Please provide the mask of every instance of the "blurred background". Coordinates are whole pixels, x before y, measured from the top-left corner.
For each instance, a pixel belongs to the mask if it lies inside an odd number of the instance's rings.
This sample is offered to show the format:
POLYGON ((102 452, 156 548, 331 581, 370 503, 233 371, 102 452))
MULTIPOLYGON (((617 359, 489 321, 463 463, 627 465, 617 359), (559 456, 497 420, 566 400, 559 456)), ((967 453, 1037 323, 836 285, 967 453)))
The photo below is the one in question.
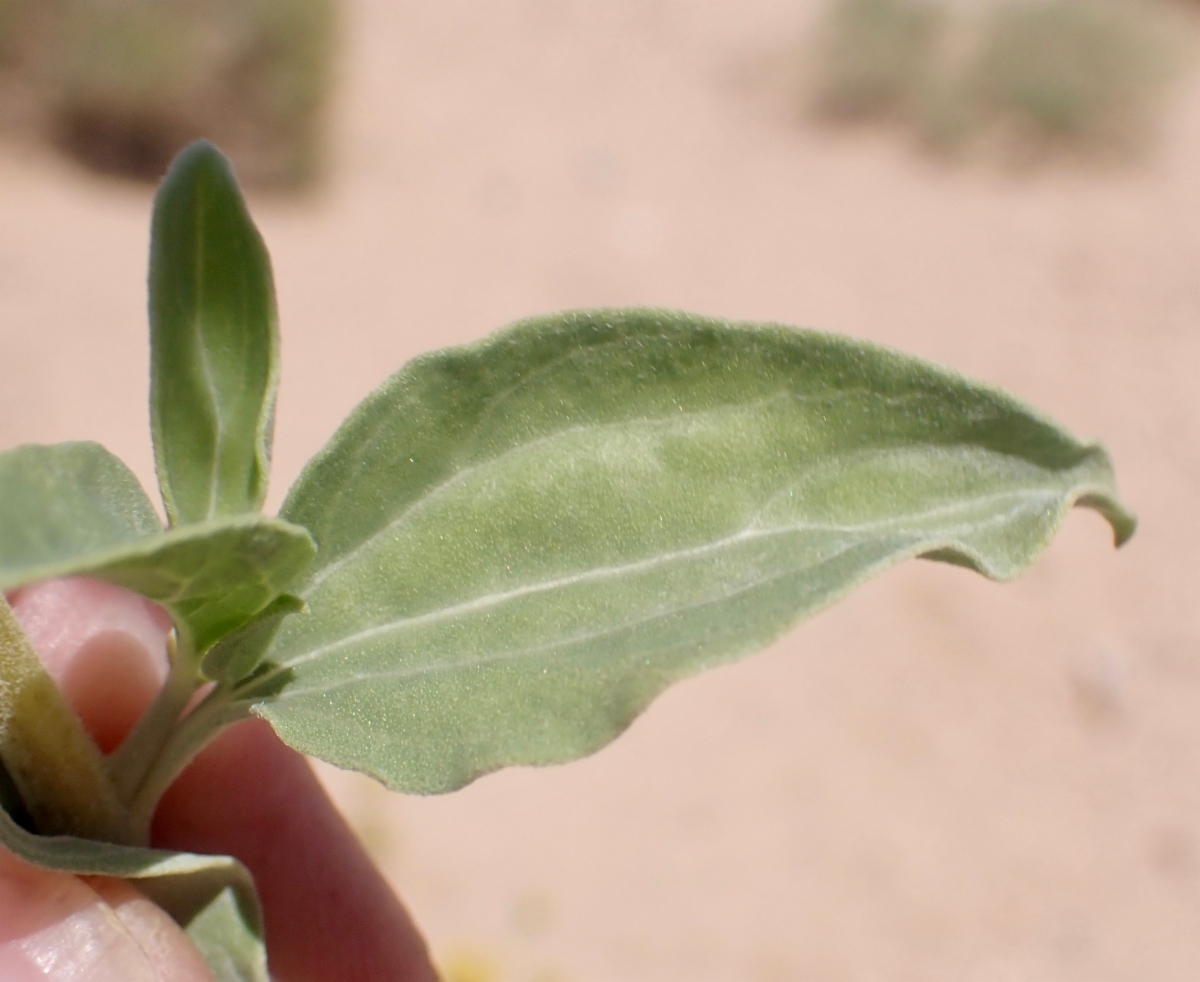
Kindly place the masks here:
POLYGON ((1080 511, 1028 577, 1005 587, 929 562, 901 566, 758 656, 673 688, 609 749, 569 767, 502 772, 444 799, 400 797, 326 767, 319 770, 425 930, 449 982, 1113 982, 1200 979, 1200 518, 1200 420, 1195 383, 1200 352, 1200 5, 1187 0, 0 0, 0 444, 99 439, 153 486, 146 404, 145 260, 153 182, 184 141, 208 135, 233 156, 274 257, 285 340, 273 503, 353 405, 395 368, 424 349, 472 340, 518 317, 573 306, 649 304, 842 331, 906 349, 1009 388, 1110 449, 1141 530, 1118 555, 1100 518, 1080 511))

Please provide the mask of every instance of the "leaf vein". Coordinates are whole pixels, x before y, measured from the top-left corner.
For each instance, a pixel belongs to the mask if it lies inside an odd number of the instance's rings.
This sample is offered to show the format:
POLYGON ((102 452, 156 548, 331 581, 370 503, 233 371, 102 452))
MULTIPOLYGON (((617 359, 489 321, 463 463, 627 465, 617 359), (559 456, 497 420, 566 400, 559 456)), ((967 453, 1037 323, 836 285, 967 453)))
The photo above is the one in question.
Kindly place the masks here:
POLYGON ((294 668, 322 657, 341 648, 391 633, 453 618, 503 604, 522 597, 647 571, 677 562, 692 560, 750 540, 807 532, 829 532, 858 536, 902 523, 950 515, 1011 498, 1018 499, 1011 509, 993 514, 983 523, 975 522, 942 530, 944 536, 951 537, 960 528, 978 529, 981 524, 1002 524, 1022 510, 1021 502, 1027 499, 1053 500, 1056 496, 1048 492, 1024 489, 1013 489, 918 512, 858 523, 843 524, 803 522, 780 526, 757 526, 752 524, 731 535, 701 545, 660 554, 620 565, 596 567, 567 575, 481 596, 455 605, 375 625, 298 655, 282 663, 283 668, 294 668))

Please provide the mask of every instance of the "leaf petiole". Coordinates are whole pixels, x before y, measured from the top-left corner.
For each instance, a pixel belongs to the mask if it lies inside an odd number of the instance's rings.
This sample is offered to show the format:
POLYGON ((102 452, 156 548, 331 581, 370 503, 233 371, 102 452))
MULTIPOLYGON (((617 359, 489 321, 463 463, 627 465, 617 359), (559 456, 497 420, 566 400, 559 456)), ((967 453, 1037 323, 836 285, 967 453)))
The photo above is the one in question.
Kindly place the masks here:
POLYGON ((195 658, 189 649, 188 632, 177 629, 168 638, 170 668, 162 689, 123 742, 109 757, 107 763, 110 778, 122 801, 128 803, 140 788, 158 758, 167 739, 180 720, 189 702, 201 684, 195 658))
POLYGON ((237 698, 231 687, 218 683, 194 709, 176 723, 172 730, 157 745, 157 752, 147 768, 140 783, 126 800, 130 826, 134 833, 143 837, 140 841, 149 841, 149 826, 159 799, 194 757, 223 730, 250 717, 252 703, 237 698))

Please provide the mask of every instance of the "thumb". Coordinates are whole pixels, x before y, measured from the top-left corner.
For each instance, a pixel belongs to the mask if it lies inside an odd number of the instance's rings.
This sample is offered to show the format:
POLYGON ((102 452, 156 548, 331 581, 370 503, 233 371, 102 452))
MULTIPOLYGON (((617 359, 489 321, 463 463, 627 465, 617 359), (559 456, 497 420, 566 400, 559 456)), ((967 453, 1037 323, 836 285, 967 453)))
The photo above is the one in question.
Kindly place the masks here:
POLYGON ((214 982, 197 951, 165 913, 123 881, 100 878, 85 879, 28 865, 0 848, 0 978, 7 982, 194 982, 214 982))
MULTIPOLYGON (((212 976, 184 934, 166 914, 125 882, 104 878, 83 878, 32 866, 0 848, 0 979, 4 982, 78 982, 212 982, 212 976)), ((121 740, 158 689, 166 669, 165 641, 170 622, 160 609, 139 597, 91 579, 49 581, 17 592, 9 598, 15 614, 47 668, 102 750, 110 750, 121 740)))
POLYGON ((8 599, 15 616, 48 671, 102 752, 109 753, 118 745, 160 689, 168 669, 166 643, 172 623, 162 608, 138 595, 101 581, 83 577, 45 581, 13 592, 8 599))

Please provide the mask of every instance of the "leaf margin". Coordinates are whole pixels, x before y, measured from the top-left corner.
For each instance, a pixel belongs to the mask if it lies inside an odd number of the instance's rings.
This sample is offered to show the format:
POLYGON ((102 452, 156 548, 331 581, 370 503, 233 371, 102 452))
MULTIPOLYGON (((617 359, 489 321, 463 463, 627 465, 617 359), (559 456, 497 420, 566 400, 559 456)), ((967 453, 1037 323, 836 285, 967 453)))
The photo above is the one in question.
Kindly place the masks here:
MULTIPOLYGON (((1026 558, 1005 565, 953 540, 927 540, 872 563, 814 607, 801 609, 763 636, 754 637, 730 652, 661 678, 661 683, 627 712, 612 733, 589 746, 536 757, 520 755, 466 768, 462 773, 441 781, 425 782, 364 766, 361 761, 323 749, 315 739, 296 736, 294 706, 288 706, 288 688, 255 706, 254 713, 269 720, 286 743, 340 766, 362 771, 395 790, 423 793, 441 793, 454 790, 482 775, 506 766, 557 763, 596 751, 616 737, 661 691, 681 678, 755 650, 842 597, 870 577, 903 560, 920 556, 964 565, 997 581, 1018 576, 1049 542, 1071 508, 1078 505, 1099 511, 1112 527, 1115 545, 1122 545, 1133 533, 1137 521, 1119 500, 1108 453, 1096 443, 1080 443, 1052 419, 1010 393, 925 360, 869 342, 771 324, 732 323, 669 311, 637 309, 575 312, 525 320, 470 344, 425 354, 408 363, 360 403, 321 451, 311 460, 289 492, 281 514, 304 521, 303 512, 296 514, 295 504, 308 482, 333 460, 337 440, 354 424, 370 425, 368 408, 407 374, 413 375, 443 358, 481 356, 555 320, 580 320, 594 325, 612 320, 678 318, 709 328, 781 333, 846 346, 856 358, 879 359, 907 371, 918 369, 945 385, 966 387, 1070 441, 1079 454, 1078 466, 1088 473, 1059 496, 1041 533, 1030 542, 1026 558)), ((302 598, 325 565, 337 562, 343 550, 326 551, 324 541, 318 559, 304 581, 292 587, 302 598)), ((281 669, 294 668, 283 655, 278 663, 281 669)), ((279 654, 271 647, 264 657, 273 658, 279 654)), ((314 537, 320 538, 320 530, 313 526, 314 537)))

